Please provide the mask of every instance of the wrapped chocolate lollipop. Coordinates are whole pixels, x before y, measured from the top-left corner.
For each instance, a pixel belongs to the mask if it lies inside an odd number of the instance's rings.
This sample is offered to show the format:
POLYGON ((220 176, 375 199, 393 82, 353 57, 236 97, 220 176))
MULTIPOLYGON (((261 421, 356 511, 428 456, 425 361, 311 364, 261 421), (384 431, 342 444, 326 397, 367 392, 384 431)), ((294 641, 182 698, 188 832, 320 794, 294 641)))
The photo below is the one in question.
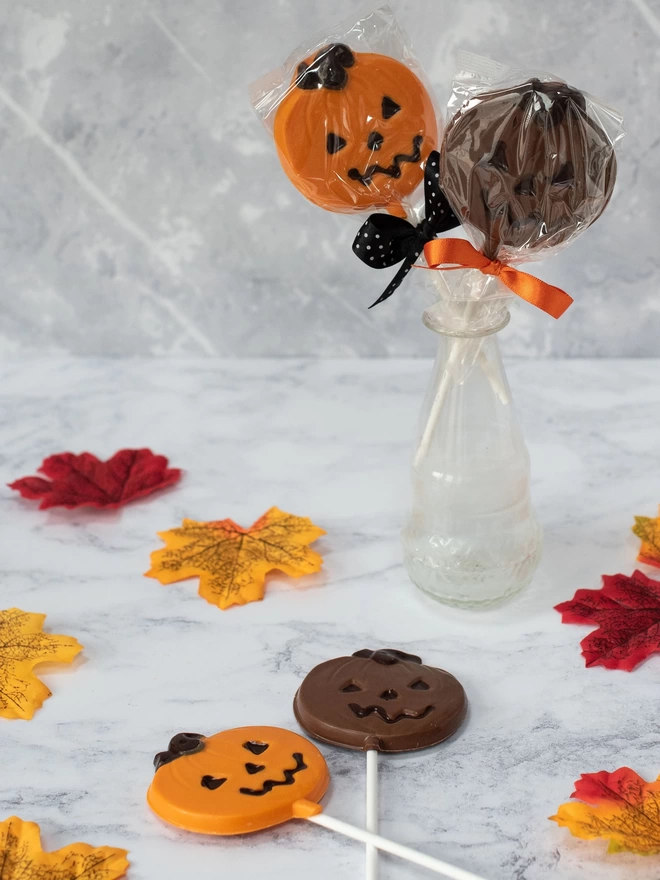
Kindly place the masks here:
POLYGON ((584 93, 558 80, 546 81, 533 77, 521 83, 484 92, 466 101, 449 120, 443 144, 440 181, 450 203, 486 258, 507 263, 542 258, 551 250, 567 244, 600 217, 610 200, 615 184, 617 164, 612 136, 607 132, 594 109, 594 102, 584 93))
MULTIPOLYGON (((374 651, 366 649, 355 653, 350 657, 341 657, 321 663, 308 673, 295 696, 294 713, 301 726, 316 739, 339 746, 364 751, 367 757, 366 812, 367 829, 374 832, 378 826, 378 753, 395 753, 413 751, 439 744, 456 733, 467 715, 467 700, 464 689, 454 676, 440 669, 424 665, 419 657, 392 649, 374 651)), ((366 878, 372 880, 377 876, 375 849, 369 849, 366 878)))

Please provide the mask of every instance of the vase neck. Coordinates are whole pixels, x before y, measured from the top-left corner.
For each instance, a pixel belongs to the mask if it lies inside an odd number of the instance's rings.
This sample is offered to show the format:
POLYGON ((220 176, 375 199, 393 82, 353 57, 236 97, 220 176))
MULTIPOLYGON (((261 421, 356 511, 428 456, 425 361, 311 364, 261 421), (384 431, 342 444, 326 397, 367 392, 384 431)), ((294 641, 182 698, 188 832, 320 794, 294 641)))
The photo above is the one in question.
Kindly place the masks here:
POLYGON ((447 336, 470 338, 476 338, 489 335, 497 332, 508 324, 510 317, 507 306, 514 294, 495 276, 486 275, 475 269, 439 271, 427 272, 438 300, 424 312, 423 323, 434 332, 447 336))
POLYGON ((484 303, 476 301, 458 302, 450 302, 442 301, 435 304, 424 311, 422 319, 425 326, 434 332, 444 336, 466 338, 479 338, 497 333, 509 323, 510 314, 504 302, 490 302, 484 303))

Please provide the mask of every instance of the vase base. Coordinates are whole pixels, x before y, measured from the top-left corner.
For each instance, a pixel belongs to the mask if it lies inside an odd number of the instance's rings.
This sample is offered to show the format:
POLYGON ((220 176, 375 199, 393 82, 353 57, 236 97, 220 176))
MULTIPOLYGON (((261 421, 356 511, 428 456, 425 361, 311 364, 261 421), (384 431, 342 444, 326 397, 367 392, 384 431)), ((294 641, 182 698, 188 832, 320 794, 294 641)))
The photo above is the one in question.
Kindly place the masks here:
POLYGON ((421 585, 414 584, 419 590, 441 605, 468 610, 490 609, 504 605, 522 592, 528 585, 517 586, 511 589, 506 593, 497 597, 480 600, 470 599, 459 596, 452 596, 445 594, 440 595, 433 591, 428 589, 421 585))
POLYGON ((540 559, 540 546, 535 551, 507 571, 483 571, 485 570, 441 572, 436 568, 425 564, 424 559, 405 557, 405 565, 408 575, 417 588, 441 604, 464 609, 485 609, 504 604, 520 593, 530 584, 540 559))

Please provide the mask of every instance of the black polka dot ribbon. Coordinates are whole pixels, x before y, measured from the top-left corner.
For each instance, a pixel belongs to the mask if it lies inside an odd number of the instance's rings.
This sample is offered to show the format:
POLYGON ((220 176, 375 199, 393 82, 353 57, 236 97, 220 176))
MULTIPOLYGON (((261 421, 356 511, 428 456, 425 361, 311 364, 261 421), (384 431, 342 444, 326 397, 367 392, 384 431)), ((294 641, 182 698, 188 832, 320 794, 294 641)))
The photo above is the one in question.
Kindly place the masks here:
POLYGON ((433 150, 427 159, 424 178, 425 218, 416 226, 404 219, 381 213, 372 214, 361 227, 353 243, 353 251, 366 265, 379 269, 386 268, 404 262, 382 294, 369 308, 379 304, 390 297, 400 285, 423 250, 425 244, 441 233, 460 225, 439 185, 439 153, 433 150))

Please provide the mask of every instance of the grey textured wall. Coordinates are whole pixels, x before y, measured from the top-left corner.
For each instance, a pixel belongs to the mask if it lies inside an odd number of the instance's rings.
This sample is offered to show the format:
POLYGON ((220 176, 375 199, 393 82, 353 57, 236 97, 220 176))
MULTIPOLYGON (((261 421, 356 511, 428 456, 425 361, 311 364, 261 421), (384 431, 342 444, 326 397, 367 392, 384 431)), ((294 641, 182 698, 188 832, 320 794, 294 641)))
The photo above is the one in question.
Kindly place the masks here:
MULTIPOLYGON (((327 4, 287 0, 0 0, 0 233, 2 264, 0 287, 0 351, 142 354, 215 353, 221 355, 414 355, 430 353, 434 340, 419 322, 424 296, 413 284, 378 310, 365 311, 387 279, 361 265, 348 250, 359 219, 325 212, 306 202, 284 178, 272 145, 248 104, 247 83, 274 67, 307 35, 365 6, 348 0, 327 4)), ((457 47, 556 73, 622 109, 627 120, 617 190, 607 214, 573 246, 533 271, 574 293, 576 303, 559 323, 521 304, 506 332, 509 353, 536 355, 660 355, 659 183, 660 105, 660 0, 405 0, 393 3, 443 106, 446 102, 457 47)))

